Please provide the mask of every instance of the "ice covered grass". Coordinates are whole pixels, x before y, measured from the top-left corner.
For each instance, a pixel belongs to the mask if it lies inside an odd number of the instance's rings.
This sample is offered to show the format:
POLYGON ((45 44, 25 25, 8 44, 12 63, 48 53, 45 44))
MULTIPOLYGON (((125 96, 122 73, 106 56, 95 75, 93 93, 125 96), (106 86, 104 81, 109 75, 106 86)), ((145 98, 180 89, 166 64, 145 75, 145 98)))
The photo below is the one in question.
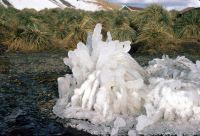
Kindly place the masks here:
POLYGON ((138 117, 137 130, 141 130, 145 127, 156 122, 164 120, 168 121, 187 122, 195 123, 195 122, 200 120, 200 65, 200 61, 197 61, 196 64, 192 63, 191 61, 184 57, 178 57, 174 60, 167 57, 169 56, 163 56, 163 59, 155 59, 149 62, 149 66, 145 69, 149 74, 149 86, 148 84, 149 91, 146 97, 144 106, 146 115, 142 115, 138 117))
POLYGON ((150 126, 160 122, 171 121, 174 123, 197 123, 200 119, 200 61, 194 63, 184 57, 178 57, 175 59, 171 59, 167 56, 165 56, 161 59, 155 59, 149 62, 149 66, 143 68, 127 53, 130 49, 130 42, 113 41, 110 33, 108 32, 106 41, 102 40, 101 30, 102 28, 101 24, 97 24, 93 33, 89 34, 86 44, 79 42, 76 50, 68 52, 68 58, 64 58, 64 63, 72 69, 73 74, 58 78, 59 99, 54 107, 53 112, 61 118, 65 118, 88 119, 94 124, 105 124, 110 124, 111 129, 107 132, 113 135, 119 134, 120 128, 124 128, 130 134, 136 133, 135 129, 140 133, 150 126), (135 118, 137 121, 130 121, 131 118, 135 118))

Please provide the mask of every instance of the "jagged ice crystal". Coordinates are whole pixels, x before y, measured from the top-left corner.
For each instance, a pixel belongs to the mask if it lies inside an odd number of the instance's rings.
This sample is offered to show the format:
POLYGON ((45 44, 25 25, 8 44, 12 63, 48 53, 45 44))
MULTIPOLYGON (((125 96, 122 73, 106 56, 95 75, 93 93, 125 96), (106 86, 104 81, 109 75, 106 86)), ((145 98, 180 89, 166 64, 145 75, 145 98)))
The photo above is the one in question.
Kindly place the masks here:
MULTIPOLYGON (((186 121, 191 122, 195 122, 200 120, 200 61, 197 61, 196 64, 184 57, 178 57, 175 59, 171 59, 167 56, 165 56, 161 59, 155 59, 149 62, 149 66, 143 68, 127 53, 130 49, 130 41, 122 42, 112 39, 110 32, 107 33, 107 40, 103 42, 101 31, 102 27, 101 24, 97 24, 94 30, 94 32, 89 34, 86 45, 81 42, 77 44, 77 49, 68 52, 68 58, 64 58, 64 63, 71 68, 73 74, 68 74, 63 77, 58 78, 59 99, 54 107, 53 112, 58 116, 62 118, 66 118, 89 119, 92 123, 97 124, 110 121, 122 119, 123 123, 123 117, 137 117, 136 131, 141 131, 146 127, 159 121, 167 120, 166 121, 182 122, 186 121)), ((113 124, 113 133, 118 130, 113 124)))

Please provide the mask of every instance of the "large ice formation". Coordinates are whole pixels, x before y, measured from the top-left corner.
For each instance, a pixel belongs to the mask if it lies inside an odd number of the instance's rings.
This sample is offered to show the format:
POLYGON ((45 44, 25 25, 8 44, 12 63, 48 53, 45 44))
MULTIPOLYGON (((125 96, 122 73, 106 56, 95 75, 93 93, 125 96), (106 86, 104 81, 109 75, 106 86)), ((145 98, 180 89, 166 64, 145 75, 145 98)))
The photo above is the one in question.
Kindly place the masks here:
POLYGON ((190 122, 195 122, 200 120, 200 61, 196 61, 196 65, 185 57, 178 57, 175 59, 171 59, 167 56, 165 56, 161 59, 155 59, 149 62, 149 66, 143 68, 127 53, 130 49, 130 42, 113 41, 110 32, 107 33, 107 40, 103 41, 101 33, 102 25, 97 23, 94 32, 89 34, 86 45, 84 43, 78 42, 77 49, 68 52, 68 58, 64 58, 64 63, 70 67, 73 74, 68 74, 63 77, 58 78, 59 99, 54 107, 53 112, 61 118, 66 118, 89 119, 92 123, 96 124, 115 120, 111 134, 112 133, 117 133, 119 127, 124 127, 128 124, 123 117, 137 117, 137 123, 136 127, 137 131, 141 131, 146 127, 159 121, 190 122))
POLYGON ((146 115, 142 115, 138 117, 137 130, 142 130, 144 127, 154 123, 160 120, 175 121, 182 122, 186 122, 188 121, 192 123, 200 120, 200 61, 197 61, 196 64, 192 63, 191 61, 184 57, 177 57, 175 60, 171 59, 167 56, 163 56, 163 59, 155 59, 149 62, 149 66, 145 70, 150 74, 149 83, 150 83, 148 87, 149 91, 146 97, 144 106, 146 111, 146 115))

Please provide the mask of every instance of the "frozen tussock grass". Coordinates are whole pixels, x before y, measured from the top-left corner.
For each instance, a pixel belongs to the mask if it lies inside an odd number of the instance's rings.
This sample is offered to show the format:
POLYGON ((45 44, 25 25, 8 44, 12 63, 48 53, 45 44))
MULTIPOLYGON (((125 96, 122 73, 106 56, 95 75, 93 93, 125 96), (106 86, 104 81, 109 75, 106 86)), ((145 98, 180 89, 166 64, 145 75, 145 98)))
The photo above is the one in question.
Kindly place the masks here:
POLYGON ((75 50, 68 53, 68 58, 64 59, 65 64, 69 66, 72 69, 73 75, 67 75, 64 77, 58 78, 59 90, 60 98, 54 108, 54 112, 58 115, 64 117, 68 117, 73 116, 76 114, 78 118, 89 118, 94 121, 102 121, 105 119, 110 119, 116 114, 123 114, 132 115, 138 113, 142 107, 141 102, 142 99, 139 93, 144 85, 145 71, 128 53, 130 49, 130 42, 125 42, 113 41, 109 32, 107 41, 102 40, 101 30, 102 28, 101 24, 97 24, 93 34, 89 35, 88 40, 86 45, 80 42, 75 50), (73 111, 77 111, 74 115, 73 111))
POLYGON ((141 130, 145 127, 158 121, 163 120, 171 121, 186 122, 195 122, 200 120, 200 63, 198 60, 195 65, 191 61, 184 57, 178 57, 174 60, 167 57, 169 56, 163 56, 163 59, 155 59, 148 64, 150 64, 146 70, 150 75, 149 81, 150 85, 148 86, 149 90, 144 106, 146 110, 146 115, 142 115, 138 117, 137 130, 141 130))
POLYGON ((102 27, 101 24, 97 24, 94 30, 94 32, 89 34, 86 44, 79 42, 76 50, 68 52, 68 58, 64 58, 64 63, 72 69, 72 75, 67 74, 63 77, 58 78, 59 99, 54 107, 53 112, 60 117, 63 118, 89 119, 93 124, 110 124, 111 129, 110 129, 109 133, 114 135, 122 130, 118 128, 126 128, 128 134, 127 128, 130 129, 129 134, 136 133, 134 130, 141 131, 146 127, 160 121, 187 122, 195 122, 200 120, 200 61, 196 61, 196 65, 185 57, 178 57, 175 59, 171 59, 167 56, 165 56, 161 59, 155 59, 149 62, 149 67, 143 68, 127 53, 130 49, 130 42, 113 41, 110 32, 107 33, 107 40, 103 42, 101 31, 102 27), (136 129, 134 126, 135 122, 130 122, 128 118, 137 117, 137 122, 136 129))

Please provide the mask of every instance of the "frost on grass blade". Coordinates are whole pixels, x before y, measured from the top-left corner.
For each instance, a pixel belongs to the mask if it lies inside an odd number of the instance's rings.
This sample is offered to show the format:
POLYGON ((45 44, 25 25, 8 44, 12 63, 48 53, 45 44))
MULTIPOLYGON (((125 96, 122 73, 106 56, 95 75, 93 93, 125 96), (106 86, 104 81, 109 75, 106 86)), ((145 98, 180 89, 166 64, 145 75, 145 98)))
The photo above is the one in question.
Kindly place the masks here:
POLYGON ((58 78, 59 99, 54 107, 53 111, 58 117, 65 118, 88 119, 93 125, 100 124, 99 128, 97 127, 90 127, 84 123, 76 126, 79 129, 85 129, 94 134, 105 134, 109 133, 114 135, 122 133, 129 134, 138 132, 146 132, 144 131, 155 124, 154 131, 158 131, 159 124, 157 127, 155 123, 171 121, 175 123, 187 122, 188 124, 200 121, 200 63, 198 60, 196 64, 184 57, 178 57, 175 59, 171 59, 167 56, 165 56, 161 59, 155 59, 149 62, 149 66, 143 68, 127 53, 130 49, 130 42, 128 41, 123 42, 117 41, 113 41, 110 32, 107 33, 107 40, 103 42, 101 33, 102 25, 97 23, 93 33, 89 33, 86 44, 80 42, 75 50, 67 52, 69 57, 64 59, 64 63, 71 68, 73 74, 58 78))

